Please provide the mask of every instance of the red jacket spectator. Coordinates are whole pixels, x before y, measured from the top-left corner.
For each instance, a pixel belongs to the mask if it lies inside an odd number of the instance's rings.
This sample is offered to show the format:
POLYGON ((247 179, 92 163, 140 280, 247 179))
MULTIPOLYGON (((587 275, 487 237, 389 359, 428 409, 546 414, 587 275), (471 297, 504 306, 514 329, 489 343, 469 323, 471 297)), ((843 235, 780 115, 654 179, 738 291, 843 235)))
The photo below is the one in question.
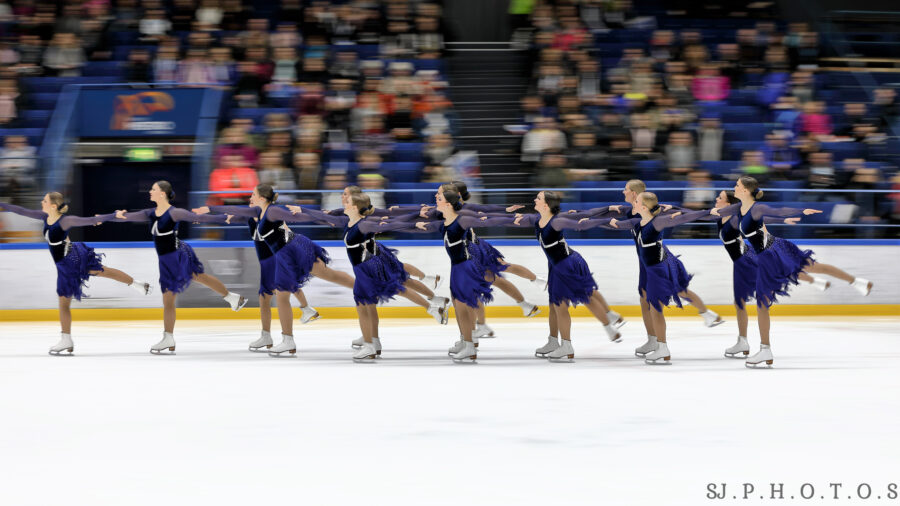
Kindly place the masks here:
POLYGON ((245 201, 259 182, 257 174, 255 170, 244 165, 240 156, 229 156, 224 159, 225 166, 213 171, 210 176, 209 187, 210 191, 224 191, 235 190, 237 192, 212 195, 209 200, 210 205, 219 205, 225 201, 234 199, 245 201))

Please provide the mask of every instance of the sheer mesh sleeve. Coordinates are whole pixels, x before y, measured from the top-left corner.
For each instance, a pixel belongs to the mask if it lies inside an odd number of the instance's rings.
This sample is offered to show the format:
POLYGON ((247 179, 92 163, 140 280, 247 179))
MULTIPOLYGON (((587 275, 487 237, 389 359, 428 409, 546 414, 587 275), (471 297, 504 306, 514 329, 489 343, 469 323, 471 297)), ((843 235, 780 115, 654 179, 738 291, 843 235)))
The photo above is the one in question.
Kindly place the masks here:
POLYGON ((124 222, 122 221, 133 222, 150 222, 150 214, 155 212, 155 208, 149 208, 143 210, 124 213, 124 219, 119 219, 117 218, 113 221, 124 222))
POLYGON ((33 219, 44 220, 47 216, 47 214, 41 211, 33 210, 21 207, 16 205, 5 203, 0 203, 0 211, 6 211, 33 219))
POLYGON ((506 212, 506 208, 510 205, 485 204, 469 203, 465 203, 463 208, 478 213, 495 213, 506 212))
POLYGON ((465 216, 459 215, 456 219, 463 228, 473 228, 497 226, 504 226, 511 222, 510 216, 497 216, 491 217, 484 215, 465 216))
POLYGON ((753 218, 757 221, 764 217, 778 217, 785 218, 802 216, 803 209, 786 207, 776 208, 771 207, 764 204, 757 203, 752 206, 750 211, 753 218))
POLYGON ((569 230, 587 230, 592 228, 608 226, 612 218, 589 218, 583 221, 580 219, 573 219, 568 217, 558 216, 550 221, 551 227, 555 230, 559 231, 568 229, 569 230))
POLYGON ((303 208, 303 212, 292 216, 305 215, 319 223, 329 225, 333 227, 345 227, 349 222, 349 217, 345 215, 336 216, 316 209, 303 208))
POLYGON ((709 215, 709 210, 701 210, 695 211, 685 212, 676 216, 674 215, 662 215, 655 217, 652 221, 654 227, 657 231, 692 222, 709 215))
POLYGON ((738 203, 727 206, 723 208, 718 209, 718 214, 722 217, 726 217, 738 214, 742 205, 739 201, 738 203))
POLYGON ((209 206, 210 212, 221 214, 230 214, 235 216, 239 216, 251 218, 258 218, 260 214, 261 210, 259 207, 237 206, 222 205, 220 206, 209 206))
POLYGON ((100 215, 92 217, 63 216, 60 220, 61 227, 66 231, 74 227, 92 226, 99 223, 111 221, 115 219, 115 213, 109 213, 111 214, 100 215))
POLYGON ((184 209, 178 208, 172 208, 170 211, 170 215, 172 219, 178 222, 207 223, 217 223, 222 224, 226 223, 227 217, 226 215, 212 215, 208 214, 204 215, 200 215, 184 209))

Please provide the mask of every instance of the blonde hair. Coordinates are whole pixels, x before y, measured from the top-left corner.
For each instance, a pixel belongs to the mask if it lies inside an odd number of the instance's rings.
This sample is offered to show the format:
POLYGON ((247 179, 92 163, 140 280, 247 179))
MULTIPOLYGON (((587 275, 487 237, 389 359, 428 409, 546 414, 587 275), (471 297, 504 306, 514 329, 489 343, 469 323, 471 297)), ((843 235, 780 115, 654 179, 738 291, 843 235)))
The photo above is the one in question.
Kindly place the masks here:
POLYGON ((638 196, 644 206, 648 208, 653 216, 660 215, 661 209, 658 204, 658 198, 655 193, 649 192, 641 192, 638 196))
POLYGON ((60 214, 64 214, 68 212, 68 204, 65 203, 65 200, 62 194, 58 192, 51 192, 47 194, 49 201, 53 204, 57 206, 57 209, 60 214))
POLYGON ((370 198, 367 194, 363 193, 352 193, 350 198, 353 205, 359 212, 362 216, 366 216, 371 215, 374 211, 370 198))
POLYGON ((356 194, 361 194, 362 192, 362 188, 356 185, 350 185, 346 187, 346 189, 351 195, 356 194))
POLYGON ((646 191, 646 184, 642 180, 636 179, 631 179, 626 184, 626 188, 636 193, 641 193, 646 191))

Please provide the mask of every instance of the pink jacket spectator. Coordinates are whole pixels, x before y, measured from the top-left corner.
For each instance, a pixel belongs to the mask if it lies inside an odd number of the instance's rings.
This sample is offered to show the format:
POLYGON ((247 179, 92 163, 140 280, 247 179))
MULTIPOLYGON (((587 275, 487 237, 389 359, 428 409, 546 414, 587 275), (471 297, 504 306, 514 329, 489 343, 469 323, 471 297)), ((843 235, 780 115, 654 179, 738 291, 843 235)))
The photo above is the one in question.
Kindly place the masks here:
POLYGON ((216 150, 214 156, 214 163, 217 167, 221 165, 222 158, 226 156, 235 155, 242 156, 246 164, 252 167, 256 167, 258 155, 256 149, 251 146, 242 144, 221 144, 216 150))
POLYGON ((730 86, 729 79, 724 76, 697 76, 691 81, 692 93, 695 99, 705 101, 721 101, 728 97, 730 90, 730 86))
POLYGON ((832 127, 830 118, 827 114, 815 113, 804 113, 801 118, 802 124, 802 131, 814 135, 830 135, 832 132, 832 127))

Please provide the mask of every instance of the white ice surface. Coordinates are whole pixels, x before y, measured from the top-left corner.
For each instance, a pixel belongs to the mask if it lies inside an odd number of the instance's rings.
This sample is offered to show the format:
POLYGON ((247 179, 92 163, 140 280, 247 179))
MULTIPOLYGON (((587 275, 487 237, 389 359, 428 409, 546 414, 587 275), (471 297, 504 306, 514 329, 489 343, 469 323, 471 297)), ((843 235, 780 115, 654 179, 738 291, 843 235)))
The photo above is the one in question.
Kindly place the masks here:
MULTIPOLYGON (((321 320, 297 329, 298 358, 278 359, 248 352, 246 344, 258 336, 257 321, 178 321, 176 356, 151 356, 146 350, 161 337, 160 322, 74 322, 75 357, 49 357, 46 352, 59 336, 54 323, 0 323, 0 505, 327 504, 731 504, 769 504, 769 483, 785 483, 781 503, 850 504, 860 482, 872 485, 872 504, 886 504, 887 483, 900 482, 900 318, 856 318, 776 319, 773 325, 774 369, 748 371, 741 360, 722 359, 722 350, 734 342, 733 322, 708 330, 697 317, 669 320, 672 366, 647 366, 631 353, 644 339, 640 320, 633 319, 623 328, 625 343, 609 344, 595 320, 575 319, 576 362, 556 364, 533 358, 533 350, 546 340, 545 320, 508 319, 491 322, 500 337, 482 341, 477 365, 452 365, 445 352, 457 335, 454 326, 440 327, 427 320, 382 319, 384 358, 371 365, 353 364, 349 342, 360 334, 354 320, 321 320), (815 496, 832 497, 830 482, 843 482, 841 501, 799 501, 799 487, 806 482, 815 486, 815 496), (710 501, 706 495, 708 482, 727 483, 728 500, 710 501), (751 501, 740 501, 745 481, 757 486, 751 501)), ((755 321, 751 320, 751 346, 758 348, 755 321)))

